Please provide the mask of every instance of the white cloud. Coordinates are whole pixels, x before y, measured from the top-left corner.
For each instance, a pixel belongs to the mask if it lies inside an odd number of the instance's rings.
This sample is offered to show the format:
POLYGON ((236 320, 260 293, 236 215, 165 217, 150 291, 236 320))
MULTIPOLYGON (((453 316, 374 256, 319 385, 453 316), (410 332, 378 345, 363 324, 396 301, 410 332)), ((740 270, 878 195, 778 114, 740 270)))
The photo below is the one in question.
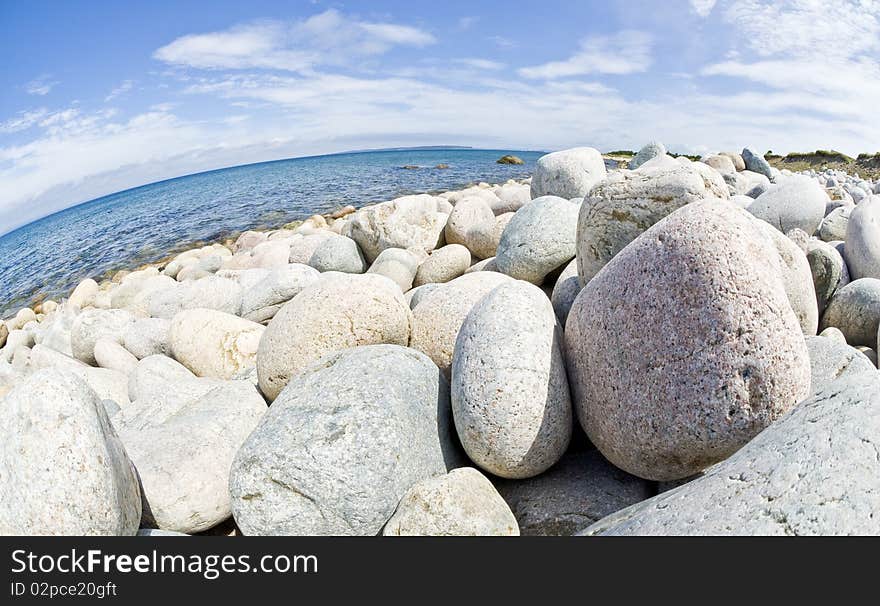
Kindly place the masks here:
POLYGON ((536 66, 521 68, 518 73, 525 78, 538 79, 553 79, 599 73, 604 74, 629 74, 646 71, 652 62, 651 53, 651 38, 648 34, 638 31, 626 30, 611 36, 595 36, 584 39, 580 45, 580 51, 563 61, 555 61, 536 66))
POLYGON ((707 17, 712 11, 718 0, 690 0, 691 8, 701 17, 707 17))
POLYGON ((44 108, 39 109, 19 112, 16 116, 0 123, 0 133, 13 133, 25 130, 39 123, 49 112, 44 108))
POLYGON ((478 58, 464 58, 460 59, 456 59, 455 62, 475 69, 486 70, 499 70, 504 68, 506 64, 496 61, 478 58))
POLYGON ((41 76, 25 84, 24 88, 27 93, 33 95, 44 96, 48 94, 59 82, 51 80, 49 75, 45 76, 41 76))
POLYGON ((111 91, 104 99, 105 103, 110 101, 132 90, 134 84, 134 80, 124 80, 120 85, 111 90, 111 91))
POLYGON ((223 31, 183 36, 155 51, 154 57, 168 64, 206 69, 235 69, 258 68, 303 72, 322 64, 340 64, 357 57, 383 54, 395 46, 423 47, 435 43, 436 39, 429 33, 415 27, 390 23, 360 21, 332 9, 303 20, 290 23, 275 21, 264 21, 239 26, 223 31))

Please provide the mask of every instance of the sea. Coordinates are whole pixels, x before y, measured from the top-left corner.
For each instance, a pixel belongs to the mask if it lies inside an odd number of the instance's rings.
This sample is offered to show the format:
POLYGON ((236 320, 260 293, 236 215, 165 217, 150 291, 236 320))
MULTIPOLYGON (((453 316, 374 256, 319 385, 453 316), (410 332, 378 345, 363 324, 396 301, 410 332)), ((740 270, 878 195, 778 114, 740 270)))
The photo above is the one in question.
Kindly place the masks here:
POLYGON ((0 237, 0 315, 5 318, 21 307, 43 298, 61 300, 85 277, 99 279, 121 269, 130 269, 165 258, 168 254, 204 242, 215 241, 249 229, 269 229, 319 213, 327 213, 349 204, 357 207, 411 193, 440 192, 480 182, 501 183, 509 179, 529 176, 542 152, 459 148, 430 148, 356 152, 288 159, 214 170, 149 184, 85 202, 33 222, 0 237), (497 164, 496 160, 506 154, 514 154, 525 162, 521 165, 497 164))

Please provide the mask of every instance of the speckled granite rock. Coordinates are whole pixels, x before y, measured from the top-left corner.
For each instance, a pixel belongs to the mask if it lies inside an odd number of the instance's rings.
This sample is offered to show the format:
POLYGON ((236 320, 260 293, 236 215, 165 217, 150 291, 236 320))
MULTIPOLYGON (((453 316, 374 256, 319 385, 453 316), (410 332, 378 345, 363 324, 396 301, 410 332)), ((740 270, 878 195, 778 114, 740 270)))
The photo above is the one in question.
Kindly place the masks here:
POLYGON ((451 389, 452 410, 458 435, 467 454, 478 466, 500 477, 523 478, 539 474, 557 462, 568 446, 572 427, 571 401, 562 352, 560 328, 550 302, 539 288, 520 280, 499 285, 479 301, 468 314, 457 337, 453 358, 451 389))
POLYGON ((451 470, 448 474, 422 480, 409 489, 402 499, 395 512, 382 531, 384 536, 519 536, 519 531, 516 519, 507 504, 487 478, 474 468, 465 467, 451 470))
POLYGON ((814 393, 824 388, 838 378, 861 372, 877 372, 876 368, 867 357, 854 348, 833 338, 807 336, 806 343, 810 357, 811 373, 811 388, 814 393))
POLYGON ((141 518, 141 498, 135 473, 123 446, 109 422, 104 407, 93 391, 80 379, 66 371, 47 369, 34 373, 7 394, 0 409, 0 525, 0 535, 135 535, 141 518))
POLYGON ((809 359, 801 332, 779 277, 775 250, 747 212, 731 204, 708 200, 687 205, 648 230, 610 262, 579 294, 569 314, 565 335, 569 376, 579 420, 591 440, 614 465, 641 477, 663 481, 689 476, 733 453, 810 392, 809 359))
POLYGON ((878 328, 880 324, 880 280, 873 278, 862 278, 851 282, 838 290, 829 303, 822 318, 821 329, 831 326, 838 328, 845 336, 848 344, 855 346, 877 347, 878 328))
POLYGON ((392 343, 406 346, 409 342, 412 314, 398 287, 386 277, 374 274, 325 273, 317 283, 305 289, 280 309, 264 332, 259 344, 256 363, 261 391, 272 401, 293 376, 325 354, 344 348, 380 343, 392 343))
POLYGON ((240 449, 232 465, 230 488, 235 519, 244 534, 268 535, 375 535, 381 530, 408 489, 418 481, 443 474, 457 465, 449 408, 448 386, 437 367, 423 354, 397 345, 374 345, 333 352, 297 375, 272 405, 262 421, 240 449))

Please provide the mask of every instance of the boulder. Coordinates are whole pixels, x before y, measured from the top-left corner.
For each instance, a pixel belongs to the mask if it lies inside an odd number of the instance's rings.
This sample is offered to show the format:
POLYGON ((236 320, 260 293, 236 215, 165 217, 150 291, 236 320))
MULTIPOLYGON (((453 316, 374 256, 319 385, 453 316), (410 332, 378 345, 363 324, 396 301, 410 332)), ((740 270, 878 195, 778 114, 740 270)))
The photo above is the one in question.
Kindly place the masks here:
POLYGON ((267 410, 266 404, 253 386, 241 381, 231 381, 216 387, 180 407, 169 417, 145 427, 120 427, 120 436, 137 470, 143 493, 143 525, 183 533, 200 532, 210 528, 230 517, 229 472, 236 453, 267 410))
POLYGON ((601 153, 594 148, 580 147, 546 154, 538 159, 531 183, 531 195, 533 199, 545 196, 557 196, 566 199, 586 196, 595 183, 604 178, 607 172, 601 153))
POLYGON ((256 362, 257 348, 265 328, 261 325, 239 317, 210 309, 192 309, 183 311, 174 316, 169 333, 169 338, 173 356, 197 376, 231 379, 242 370, 254 366, 256 362))
POLYGON ((880 280, 873 278, 862 278, 851 282, 838 290, 828 304, 822 318, 820 328, 824 329, 832 326, 838 328, 845 336, 848 344, 855 346, 877 347, 878 327, 880 323, 880 280))
POLYGON ((445 373, 449 372, 458 333, 466 317, 476 303, 498 285, 511 281, 511 278, 503 274, 486 271, 480 271, 463 275, 433 290, 423 297, 419 303, 413 310, 411 347, 424 353, 445 373))
POLYGON ((741 153, 742 158, 746 169, 753 172, 763 175, 772 180, 773 176, 772 170, 766 159, 760 154, 749 148, 744 148, 741 153))
POLYGON ((661 158, 667 155, 667 150, 663 144, 655 141, 656 142, 651 142, 641 148, 637 154, 629 161, 628 166, 629 170, 635 170, 647 162, 657 158, 661 158))
POLYGON ((817 240, 809 240, 806 245, 806 255, 810 268, 817 300, 819 314, 822 314, 837 290, 849 283, 850 278, 847 266, 837 249, 823 241, 817 240))
POLYGON ((125 450, 109 421, 101 401, 81 379, 65 371, 47 369, 38 371, 23 381, 7 394, 0 410, 0 534, 8 536, 53 535, 135 535, 141 516, 141 500, 136 475, 125 450))
POLYGON ((729 156, 721 155, 711 155, 701 159, 701 161, 715 170, 720 174, 732 174, 736 172, 736 169, 733 161, 729 156))
POLYGON ((117 341, 105 338, 101 338, 96 341, 94 348, 94 355, 98 366, 102 368, 114 370, 127 374, 131 372, 138 363, 138 359, 117 341))
POLYGON ((511 281, 498 286, 480 300, 467 315, 458 334, 453 355, 451 390, 452 411, 458 436, 469 458, 482 468, 499 477, 524 478, 540 474, 559 460, 569 444, 572 426, 571 401, 562 352, 562 335, 552 305, 540 289, 523 281, 511 281))
POLYGON ((880 507, 880 493, 877 489, 880 461, 877 454, 880 441, 880 378, 875 374, 860 373, 840 378, 801 403, 782 418, 763 431, 730 458, 689 483, 616 513, 587 528, 583 535, 880 535, 880 519, 874 514, 880 507))
POLYGON ((582 288, 578 274, 577 265, 577 260, 573 259, 565 268, 559 276, 553 288, 551 296, 551 303, 558 319, 563 327, 564 327, 570 309, 576 297, 582 288))
POLYGON ((535 199, 515 213, 504 229, 497 250, 495 262, 499 271, 516 279, 523 280, 539 285, 543 283, 547 275, 568 263, 576 255, 576 247, 579 205, 555 196, 543 196, 535 199))
POLYGON ((410 488, 403 497, 394 514, 383 529, 383 536, 519 536, 519 528, 511 510, 492 484, 483 474, 470 466, 451 470, 448 474, 422 480, 410 488))
POLYGON ((262 322, 270 320, 281 306, 299 293, 306 287, 317 282, 320 276, 319 271, 306 265, 293 263, 281 268, 269 270, 264 277, 251 286, 243 288, 243 292, 241 308, 241 317, 257 322, 262 322))
POLYGON ((871 197, 861 203, 853 209, 847 223, 845 239, 846 243, 846 260, 852 279, 869 278, 880 278, 880 197, 871 197))
POLYGON ((401 293, 410 290, 422 259, 420 250, 408 250, 396 248, 387 248, 380 253, 370 267, 367 273, 380 275, 390 279, 400 288, 401 293))
POLYGON ((105 338, 120 343, 129 326, 134 320, 134 316, 126 310, 116 310, 88 309, 77 316, 71 328, 71 345, 73 356, 89 365, 96 365, 94 350, 95 344, 99 338, 105 338))
POLYGON ((521 534, 528 536, 570 536, 603 518, 624 508, 647 499, 655 494, 651 483, 626 473, 607 462, 596 449, 584 451, 569 452, 555 465, 543 474, 524 480, 495 480, 496 488, 510 507, 519 525, 521 534))
POLYGON ((76 286, 68 299, 69 305, 83 309, 92 305, 99 290, 99 287, 96 281, 90 278, 86 278, 76 286))
POLYGON ((409 344, 412 314, 398 287, 386 277, 374 274, 348 274, 328 272, 315 284, 306 288, 282 307, 268 325, 259 343, 256 364, 261 392, 271 401, 277 396, 292 377, 324 355, 336 350, 352 347, 382 343, 396 344, 405 346, 409 344))
POLYGON ((815 233, 823 219, 828 196, 820 186, 811 178, 801 175, 795 175, 782 179, 779 183, 771 185, 769 189, 757 197, 747 210, 756 217, 765 221, 784 233, 796 228, 804 231, 809 235, 815 233))
POLYGON ((728 198, 727 190, 720 178, 710 179, 694 168, 682 166, 670 169, 663 168, 616 172, 595 186, 581 206, 577 226, 577 254, 579 275, 582 284, 588 283, 599 270, 621 250, 652 225, 673 211, 687 204, 708 198, 728 198))
POLYGON ((446 215, 437 211, 437 202, 433 196, 423 194, 404 197, 361 209, 355 213, 351 214, 343 234, 353 239, 360 247, 367 261, 372 263, 383 249, 390 248, 403 248, 416 247, 428 253, 441 244, 446 215))
POLYGON ((364 273, 367 268, 367 264, 359 247, 355 241, 345 236, 337 235, 333 237, 326 238, 318 244, 308 261, 309 265, 320 272, 335 271, 346 273, 364 273))
POLYGON ((450 244, 434 250, 425 261, 420 264, 412 284, 416 287, 431 283, 445 283, 464 274, 471 264, 471 253, 466 247, 460 244, 450 244))
POLYGON ((720 152, 719 155, 725 156, 731 159, 736 170, 737 171, 744 171, 746 167, 743 159, 741 154, 734 152, 720 152))
POLYGON ((475 196, 469 196, 458 201, 449 216, 444 232, 446 243, 464 245, 476 256, 480 258, 492 256, 493 252, 487 242, 491 240, 496 220, 495 215, 489 205, 483 198, 475 196))
POLYGON ((809 393, 809 361, 798 320, 791 308, 779 274, 778 256, 770 241, 744 209, 708 199, 679 209, 639 236, 588 283, 575 300, 568 317, 565 335, 569 376, 580 423, 592 441, 614 465, 645 479, 669 480, 687 477, 732 454, 809 393))
POLYGON ((215 310, 234 315, 240 314, 243 293, 241 286, 234 281, 226 278, 212 275, 208 277, 181 283, 175 287, 162 290, 155 293, 151 296, 148 305, 149 315, 155 318, 171 319, 181 311, 198 308, 215 310))
POLYGON ((838 207, 825 216, 821 223, 817 234, 820 239, 826 242, 845 240, 850 216, 854 207, 838 207))
POLYGON ((235 521, 245 535, 376 535, 391 516, 407 489, 422 480, 443 474, 456 465, 458 457, 453 441, 447 385, 438 369, 425 355, 398 345, 375 345, 348 349, 329 354, 295 376, 239 450, 232 465, 229 484, 235 521))

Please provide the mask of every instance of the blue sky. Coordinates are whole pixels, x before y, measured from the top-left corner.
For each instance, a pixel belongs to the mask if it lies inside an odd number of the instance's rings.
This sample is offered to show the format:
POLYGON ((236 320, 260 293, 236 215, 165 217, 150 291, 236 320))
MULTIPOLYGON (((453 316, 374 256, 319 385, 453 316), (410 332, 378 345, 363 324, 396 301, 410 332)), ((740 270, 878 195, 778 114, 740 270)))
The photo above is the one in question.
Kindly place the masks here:
POLYGON ((880 2, 872 0, 826 2, 818 0, 730 0, 479 2, 397 2, 159 1, 144 2, 0 0, 0 91, 0 233, 72 204, 147 182, 218 167, 302 155, 384 146, 450 144, 517 149, 554 149, 584 144, 602 149, 635 148, 654 138, 676 151, 701 153, 750 145, 780 152, 830 147, 851 153, 880 149, 880 123, 874 117, 880 98, 880 2))

